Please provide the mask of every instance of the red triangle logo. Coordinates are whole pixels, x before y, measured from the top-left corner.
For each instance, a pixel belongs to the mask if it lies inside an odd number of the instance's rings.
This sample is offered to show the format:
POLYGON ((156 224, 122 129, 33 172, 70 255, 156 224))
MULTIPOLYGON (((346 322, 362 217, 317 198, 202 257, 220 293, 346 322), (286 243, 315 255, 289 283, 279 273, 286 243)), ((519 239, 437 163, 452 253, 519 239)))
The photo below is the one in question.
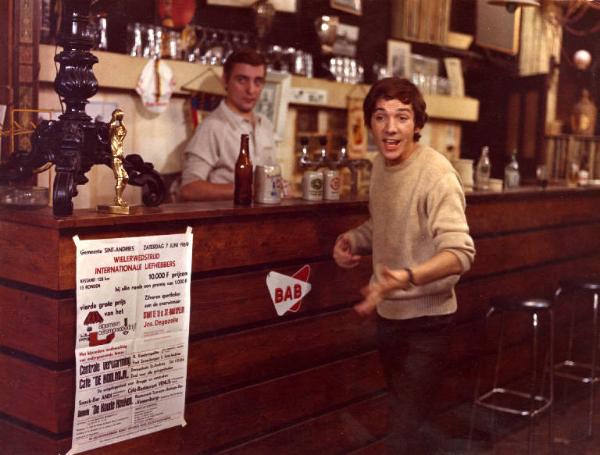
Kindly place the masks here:
MULTIPOLYGON (((310 274, 310 265, 305 265, 292 275, 293 278, 306 282, 308 282, 310 274)), ((297 301, 288 311, 291 312, 298 312, 301 306, 302 300, 297 301)))

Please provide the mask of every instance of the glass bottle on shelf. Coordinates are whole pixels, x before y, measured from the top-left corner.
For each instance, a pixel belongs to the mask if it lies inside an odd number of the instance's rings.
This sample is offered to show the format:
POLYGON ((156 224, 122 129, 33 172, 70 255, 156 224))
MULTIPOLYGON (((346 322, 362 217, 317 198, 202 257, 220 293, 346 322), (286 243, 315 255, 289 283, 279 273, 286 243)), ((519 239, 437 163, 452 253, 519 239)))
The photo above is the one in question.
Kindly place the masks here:
POLYGON ((574 134, 587 135, 593 135, 595 130, 597 109, 590 96, 588 89, 582 89, 580 97, 577 103, 573 106, 570 117, 571 129, 574 134))
POLYGON ((478 161, 476 166, 475 179, 475 183, 476 189, 481 190, 488 190, 491 171, 491 164, 489 154, 489 147, 485 145, 482 149, 481 155, 478 161))
POLYGON ((253 169, 249 149, 249 134, 241 134, 240 152, 235 166, 234 185, 234 205, 250 205, 252 201, 253 173, 253 169))
POLYGON ((548 168, 546 164, 545 163, 541 163, 536 166, 536 179, 538 186, 539 186, 543 189, 547 188, 548 182, 548 168))
POLYGON ((515 149, 512 153, 511 161, 506 165, 504 173, 504 184, 505 188, 512 188, 520 186, 520 179, 519 166, 516 158, 517 152, 515 149))

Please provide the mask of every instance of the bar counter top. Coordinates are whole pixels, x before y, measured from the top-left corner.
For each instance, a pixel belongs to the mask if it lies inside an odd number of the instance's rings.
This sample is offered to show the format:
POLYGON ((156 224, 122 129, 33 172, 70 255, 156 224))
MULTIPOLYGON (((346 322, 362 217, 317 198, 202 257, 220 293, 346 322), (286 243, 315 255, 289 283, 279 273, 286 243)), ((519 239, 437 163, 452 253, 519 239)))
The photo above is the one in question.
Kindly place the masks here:
MULTIPOLYGON (((134 206, 129 215, 115 215, 100 213, 93 209, 76 209, 71 217, 55 218, 50 207, 38 209, 14 208, 7 206, 0 206, 0 220, 15 222, 28 225, 60 229, 83 227, 119 225, 150 221, 159 222, 174 220, 212 219, 230 216, 237 217, 248 217, 275 214, 349 210, 364 207, 368 204, 368 197, 347 197, 337 201, 306 201, 299 198, 284 199, 280 204, 254 204, 249 207, 236 207, 229 201, 195 202, 164 204, 158 207, 134 206)), ((550 186, 544 189, 534 186, 524 186, 499 192, 485 191, 474 191, 466 193, 467 205, 500 200, 513 201, 526 199, 561 198, 579 194, 600 195, 600 186, 577 187, 557 186, 550 186)))

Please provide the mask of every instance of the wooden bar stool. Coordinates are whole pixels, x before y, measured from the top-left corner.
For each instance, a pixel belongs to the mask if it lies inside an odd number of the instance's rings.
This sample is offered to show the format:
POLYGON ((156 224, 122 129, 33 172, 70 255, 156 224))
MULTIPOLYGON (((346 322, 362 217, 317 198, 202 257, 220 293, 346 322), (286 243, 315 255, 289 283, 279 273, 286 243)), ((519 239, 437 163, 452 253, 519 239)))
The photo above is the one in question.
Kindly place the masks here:
POLYGON ((600 281, 584 280, 564 280, 560 282, 555 294, 555 301, 565 294, 584 293, 592 296, 592 308, 593 312, 592 323, 592 350, 590 363, 575 361, 573 357, 573 349, 575 318, 575 308, 571 307, 571 313, 567 355, 566 359, 555 364, 554 371, 555 376, 575 381, 589 385, 589 397, 588 420, 587 436, 592 438, 593 430, 593 416, 595 396, 594 389, 594 384, 600 381, 600 370, 598 366, 599 332, 599 323, 598 319, 599 307, 600 281))
MULTIPOLYGON (((529 418, 528 453, 532 452, 534 431, 536 417, 548 410, 549 414, 549 445, 552 451, 553 434, 552 427, 552 408, 554 400, 553 370, 554 328, 553 301, 541 298, 520 298, 512 296, 493 297, 490 301, 490 308, 486 316, 486 335, 489 329, 490 318, 497 313, 502 317, 497 348, 495 368, 492 388, 480 395, 481 377, 481 360, 476 383, 475 394, 472 409, 468 445, 470 452, 476 413, 477 408, 483 408, 498 412, 525 417, 529 418), (506 315, 515 312, 526 313, 530 318, 532 331, 531 338, 531 373, 529 390, 519 390, 502 387, 498 385, 505 327, 506 323, 506 315), (542 315, 546 317, 549 328, 546 351, 546 360, 541 380, 538 380, 538 352, 540 341, 540 327, 542 315), (549 386, 546 394, 544 390, 545 376, 548 376, 549 386), (498 403, 502 398, 511 399, 511 404, 502 404, 498 403)), ((492 425, 492 438, 495 438, 494 429, 492 425)))

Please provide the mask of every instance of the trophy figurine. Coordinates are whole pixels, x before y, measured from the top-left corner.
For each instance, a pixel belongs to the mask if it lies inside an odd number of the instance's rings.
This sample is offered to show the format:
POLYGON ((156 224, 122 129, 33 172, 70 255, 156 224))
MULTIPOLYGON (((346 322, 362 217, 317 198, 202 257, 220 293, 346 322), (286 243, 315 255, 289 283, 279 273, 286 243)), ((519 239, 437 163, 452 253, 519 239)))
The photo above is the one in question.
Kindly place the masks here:
POLYGON ((113 205, 102 205, 98 206, 98 211, 107 213, 120 214, 129 214, 129 207, 128 203, 124 201, 122 196, 129 179, 128 174, 124 166, 124 141, 127 131, 122 121, 124 116, 123 111, 119 109, 115 109, 112 114, 111 120, 109 124, 109 130, 110 146, 112 157, 112 168, 116 182, 115 185, 115 197, 113 205))

